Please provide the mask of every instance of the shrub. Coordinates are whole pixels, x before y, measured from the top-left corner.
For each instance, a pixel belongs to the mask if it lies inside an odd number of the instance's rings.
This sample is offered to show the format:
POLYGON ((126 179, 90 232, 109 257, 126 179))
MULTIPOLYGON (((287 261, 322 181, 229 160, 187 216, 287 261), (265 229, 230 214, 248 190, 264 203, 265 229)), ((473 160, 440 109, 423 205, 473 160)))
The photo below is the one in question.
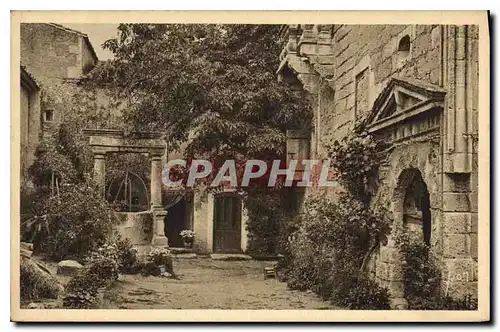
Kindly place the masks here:
POLYGON ((404 293, 408 303, 408 309, 413 310, 477 310, 477 300, 469 295, 466 296, 461 299, 456 299, 442 294, 441 285, 441 273, 431 249, 429 246, 400 229, 395 236, 395 241, 401 251, 403 258, 404 293))
POLYGON ((89 183, 69 184, 62 186, 59 195, 50 195, 43 198, 41 205, 28 228, 26 222, 22 232, 25 237, 29 233, 34 242, 34 247, 56 260, 60 260, 69 257, 78 259, 84 257, 90 252, 104 243, 111 233, 115 222, 115 218, 111 206, 102 199, 97 188, 89 183))
POLYGON ((333 303, 341 307, 351 309, 363 310, 378 309, 382 310, 386 309, 390 309, 389 302, 390 304, 390 295, 388 290, 377 285, 375 281, 365 278, 347 278, 341 281, 341 286, 334 287, 334 292, 332 295, 333 303))
POLYGON ((177 278, 173 268, 173 263, 171 254, 168 249, 154 249, 147 255, 146 260, 142 266, 141 274, 145 276, 149 276, 150 275, 155 276, 159 276, 161 273, 160 265, 165 267, 165 272, 169 273, 172 277, 177 278))
POLYGON ((279 249, 280 232, 284 217, 282 208, 281 207, 280 196, 278 192, 266 192, 262 190, 250 193, 246 201, 246 205, 248 212, 248 221, 246 226, 248 233, 248 253, 255 255, 263 255, 276 254, 279 249))
POLYGON ((115 260, 109 257, 105 257, 104 255, 94 254, 82 272, 71 279, 67 286, 67 294, 63 300, 63 305, 65 308, 86 309, 94 307, 98 299, 99 289, 107 286, 118 278, 118 267, 115 260))
POLYGON ((118 238, 116 242, 118 270, 122 273, 136 273, 140 271, 142 267, 140 262, 137 256, 137 250, 133 248, 131 241, 127 238, 123 239, 118 238))
POLYGON ((50 275, 43 272, 37 267, 35 263, 25 259, 22 259, 20 265, 20 295, 22 300, 34 300, 44 298, 57 298, 61 290, 57 280, 50 276, 50 275))
POLYGON ((303 290, 310 289, 322 297, 342 306, 353 309, 385 309, 389 306, 387 290, 364 278, 364 266, 367 256, 375 246, 386 241, 386 235, 389 231, 388 222, 384 214, 376 213, 348 195, 341 195, 336 203, 328 200, 324 196, 312 197, 307 200, 304 210, 292 224, 300 224, 300 228, 289 237, 289 259, 290 265, 286 274, 287 282, 290 288, 303 290))

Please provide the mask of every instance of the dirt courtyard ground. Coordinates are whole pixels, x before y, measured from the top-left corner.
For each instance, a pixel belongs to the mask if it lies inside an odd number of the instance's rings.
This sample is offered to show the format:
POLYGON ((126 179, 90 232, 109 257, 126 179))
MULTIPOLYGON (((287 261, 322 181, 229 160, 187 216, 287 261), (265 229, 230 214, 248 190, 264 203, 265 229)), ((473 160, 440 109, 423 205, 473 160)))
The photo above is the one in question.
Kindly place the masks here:
POLYGON ((303 292, 288 290, 286 284, 274 279, 263 279, 263 267, 272 265, 270 262, 254 261, 218 261, 207 258, 197 258, 195 259, 179 259, 174 261, 175 272, 180 275, 180 280, 155 277, 143 277, 139 275, 126 275, 106 294, 103 308, 140 309, 336 309, 332 305, 319 299, 316 295, 310 292, 303 292))

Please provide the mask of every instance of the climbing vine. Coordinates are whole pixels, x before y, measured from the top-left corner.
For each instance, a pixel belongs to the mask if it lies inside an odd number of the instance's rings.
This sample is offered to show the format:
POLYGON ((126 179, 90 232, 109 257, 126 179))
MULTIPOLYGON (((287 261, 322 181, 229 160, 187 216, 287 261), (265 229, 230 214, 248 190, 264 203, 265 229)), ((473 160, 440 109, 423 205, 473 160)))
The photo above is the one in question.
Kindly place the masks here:
POLYGON ((336 170, 339 183, 354 197, 367 204, 369 203, 370 195, 368 191, 368 187, 370 182, 377 173, 380 164, 384 157, 383 151, 384 145, 382 142, 376 140, 365 130, 361 124, 356 124, 353 131, 339 141, 336 140, 330 148, 330 156, 333 168, 336 170))

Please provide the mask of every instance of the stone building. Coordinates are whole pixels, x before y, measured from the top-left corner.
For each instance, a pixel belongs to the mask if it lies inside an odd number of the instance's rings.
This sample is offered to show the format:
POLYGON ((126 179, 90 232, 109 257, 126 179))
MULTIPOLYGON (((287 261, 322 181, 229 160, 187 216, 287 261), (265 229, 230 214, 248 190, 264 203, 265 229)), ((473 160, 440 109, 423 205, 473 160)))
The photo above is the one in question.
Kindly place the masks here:
POLYGON ((29 167, 33 162, 35 158, 35 153, 41 132, 40 129, 41 124, 40 107, 40 87, 30 73, 27 72, 25 68, 21 66, 20 85, 21 90, 20 105, 20 130, 21 136, 20 140, 21 150, 21 159, 20 163, 21 171, 21 183, 25 183, 25 176, 29 167))
MULTIPOLYGON (((38 102, 36 111, 30 112, 32 128, 36 127, 37 134, 30 135, 29 145, 36 148, 41 138, 46 137, 62 120, 64 110, 57 101, 57 97, 62 98, 58 90, 60 86, 66 84, 73 79, 79 78, 88 72, 97 64, 98 60, 92 45, 86 35, 77 31, 69 29, 54 23, 26 24, 24 22, 21 26, 20 54, 21 62, 25 72, 29 72, 36 79, 38 90, 37 96, 38 102)), ((27 168, 34 158, 28 158, 27 168)), ((20 132, 24 132, 23 126, 20 132)), ((21 79, 23 83, 23 73, 21 79)))
POLYGON ((90 144, 94 154, 94 175, 97 181, 105 186, 110 185, 106 175, 106 161, 112 153, 134 153, 148 158, 146 169, 150 179, 139 177, 132 172, 127 172, 141 188, 126 193, 141 203, 132 210, 128 205, 118 216, 124 221, 118 229, 136 245, 151 245, 179 247, 184 245, 178 233, 184 229, 193 229, 196 233, 194 250, 201 253, 224 252, 245 252, 247 243, 246 224, 247 217, 240 195, 234 191, 225 191, 216 193, 200 190, 182 192, 163 187, 161 181, 161 171, 168 160, 182 158, 182 152, 171 151, 158 133, 141 133, 139 137, 125 138, 120 128, 121 115, 126 111, 126 102, 113 100, 112 93, 103 88, 82 92, 77 83, 79 78, 87 74, 97 65, 99 60, 87 35, 60 25, 51 23, 22 24, 21 25, 21 64, 27 70, 22 72, 22 147, 23 169, 27 169, 34 160, 34 152, 41 141, 47 141, 70 114, 76 106, 83 112, 92 112, 112 126, 96 123, 82 123, 82 129, 89 129, 90 144), (36 78, 36 84, 29 79, 28 72, 36 78), (82 100, 75 101, 75 95, 82 95, 82 100))
MULTIPOLYGON (((285 46, 280 57, 279 78, 299 93, 303 93, 311 100, 314 116, 312 129, 305 134, 291 133, 287 148, 289 155, 300 155, 315 159, 327 158, 327 144, 348 134, 357 120, 364 120, 368 131, 375 137, 389 143, 390 147, 386 160, 380 167, 377 190, 372 200, 390 205, 394 226, 401 226, 430 245, 438 257, 443 277, 443 289, 451 296, 477 295, 478 170, 477 166, 478 116, 478 26, 410 25, 340 25, 291 25, 283 27, 282 36, 285 46)), ((401 268, 393 241, 389 240, 373 257, 371 269, 377 282, 390 289, 392 297, 396 299, 404 297, 401 268)), ((307 189, 305 196, 313 189, 307 189)))

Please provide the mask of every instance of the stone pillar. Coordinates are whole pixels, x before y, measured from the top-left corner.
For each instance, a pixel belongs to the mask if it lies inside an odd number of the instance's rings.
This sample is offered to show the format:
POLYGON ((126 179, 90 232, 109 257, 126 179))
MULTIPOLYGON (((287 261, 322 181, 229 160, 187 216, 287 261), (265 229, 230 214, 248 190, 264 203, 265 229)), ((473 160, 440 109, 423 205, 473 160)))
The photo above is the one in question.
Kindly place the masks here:
POLYGON ((152 245, 159 246, 168 246, 168 240, 166 236, 165 235, 164 224, 164 220, 168 212, 165 210, 154 210, 152 211, 153 217, 153 234, 152 245))
POLYGON ((151 198, 151 209, 157 209, 163 207, 162 202, 162 182, 161 175, 162 171, 161 166, 161 156, 153 155, 151 158, 151 174, 150 176, 151 180, 150 184, 151 198))
POLYGON ((98 185, 100 187, 101 195, 104 196, 105 186, 105 154, 96 154, 98 153, 94 154, 94 161, 93 178, 94 180, 98 185))

